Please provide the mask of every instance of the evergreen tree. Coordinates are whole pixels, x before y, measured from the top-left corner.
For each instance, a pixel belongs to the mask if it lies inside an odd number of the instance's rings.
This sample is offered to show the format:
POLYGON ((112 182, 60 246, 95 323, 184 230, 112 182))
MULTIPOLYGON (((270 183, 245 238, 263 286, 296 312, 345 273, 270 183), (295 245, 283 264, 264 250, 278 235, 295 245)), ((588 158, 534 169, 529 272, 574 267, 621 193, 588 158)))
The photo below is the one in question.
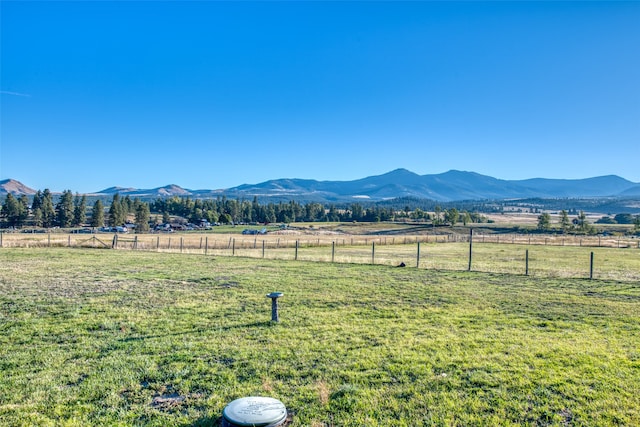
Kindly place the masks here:
POLYGON ((34 196, 33 198, 31 207, 32 211, 34 211, 38 209, 42 209, 43 201, 43 194, 39 189, 34 196))
POLYGON ((56 216, 56 212, 53 204, 53 200, 52 195, 49 189, 45 189, 42 195, 42 204, 41 208, 42 216, 42 226, 48 228, 53 227, 55 222, 56 216))
POLYGON ((80 226, 86 222, 86 195, 82 195, 81 198, 77 193, 74 201, 74 205, 73 226, 80 226))
POLYGON ((585 215, 584 211, 580 211, 577 218, 577 225, 578 231, 583 232, 584 232, 587 226, 586 213, 585 215))
POLYGON ((362 205, 360 204, 356 203, 351 205, 351 212, 352 220, 355 221, 362 221, 364 216, 364 209, 362 205))
POLYGON ((577 221, 578 231, 582 233, 586 233, 591 234, 596 232, 596 231, 595 227, 590 224, 587 220, 586 215, 584 211, 580 211, 578 215, 577 221))
POLYGON ((21 225, 24 225, 29 215, 29 201, 26 195, 22 194, 19 199, 19 204, 20 202, 23 217, 21 219, 21 225))
POLYGON ((28 213, 28 208, 23 201, 17 199, 10 193, 8 193, 5 199, 5 202, 2 207, 0 211, 2 215, 5 219, 8 226, 17 228, 22 226, 27 217, 28 213))
POLYGON ((40 208, 36 208, 38 209, 32 210, 33 216, 33 223, 34 225, 39 227, 43 225, 43 218, 42 209, 40 208))
POLYGON ((634 218, 632 214, 626 213, 622 213, 620 214, 616 214, 614 217, 614 221, 619 224, 633 224, 634 222, 634 218))
POLYGON ((74 209, 73 200, 73 196, 70 190, 65 190, 62 194, 62 196, 56 206, 57 216, 57 223, 60 227, 64 228, 72 226, 74 209))
POLYGON ((104 226, 104 207, 102 202, 98 199, 93 205, 91 222, 90 223, 92 227, 100 227, 104 226))
POLYGON ((560 222, 560 223, 563 233, 567 233, 571 228, 571 222, 569 218, 568 213, 567 211, 563 209, 560 214, 561 215, 560 222))
MULTIPOLYGON (((128 194, 125 197, 121 199, 122 210, 123 210, 125 216, 126 218, 126 214, 131 213, 135 213, 135 209, 136 209, 134 200, 133 202, 128 194)), ((125 222, 124 220, 123 223, 125 222)))
POLYGON ((146 203, 137 201, 134 203, 135 209, 135 226, 136 224, 135 233, 145 233, 149 231, 149 224, 150 212, 149 205, 146 203))
POLYGON ((109 210, 109 215, 108 219, 109 225, 113 227, 117 226, 121 226, 125 223, 126 219, 126 214, 123 207, 120 197, 117 192, 113 197, 109 210))

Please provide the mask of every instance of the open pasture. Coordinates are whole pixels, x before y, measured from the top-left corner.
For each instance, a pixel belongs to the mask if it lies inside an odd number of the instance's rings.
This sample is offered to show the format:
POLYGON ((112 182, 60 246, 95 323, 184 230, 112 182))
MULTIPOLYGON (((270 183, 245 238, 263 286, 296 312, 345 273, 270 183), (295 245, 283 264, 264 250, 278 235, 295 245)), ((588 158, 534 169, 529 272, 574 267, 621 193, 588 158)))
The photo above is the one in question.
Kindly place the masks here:
MULTIPOLYGON (((85 248, 129 250, 214 256, 247 257, 264 259, 388 265, 396 266, 402 263, 406 266, 440 270, 464 271, 469 269, 469 235, 450 232, 437 234, 415 234, 395 234, 396 228, 386 229, 393 234, 342 234, 316 228, 310 230, 284 230, 261 235, 206 233, 138 234, 82 234, 52 233, 46 234, 4 233, 1 248, 85 248)), ((477 233, 473 237, 471 270, 483 272, 522 274, 544 277, 595 278, 629 281, 640 281, 640 239, 629 237, 578 236, 477 233), (590 259, 593 252, 593 267, 590 259)), ((347 227, 351 224, 337 224, 330 227, 347 227)), ((397 229, 404 233, 408 232, 407 226, 397 229)), ((227 226, 226 231, 235 230, 227 226)))
POLYGON ((389 265, 347 264, 146 251, 51 248, 0 248, 0 418, 5 426, 43 426, 217 426, 223 407, 235 398, 251 395, 273 396, 284 402, 292 415, 291 426, 570 425, 640 425, 640 285, 637 280, 579 279, 393 267, 389 265), (270 323, 270 302, 264 294, 281 290, 281 323, 270 323))

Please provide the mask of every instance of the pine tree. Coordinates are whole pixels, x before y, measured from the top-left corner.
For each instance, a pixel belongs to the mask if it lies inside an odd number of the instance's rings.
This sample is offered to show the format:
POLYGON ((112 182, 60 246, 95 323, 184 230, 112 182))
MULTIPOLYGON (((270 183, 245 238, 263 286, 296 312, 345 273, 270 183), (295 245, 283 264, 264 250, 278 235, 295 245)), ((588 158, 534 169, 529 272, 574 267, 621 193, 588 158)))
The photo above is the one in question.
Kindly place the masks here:
POLYGON ((136 201, 135 206, 135 217, 136 233, 145 233, 149 231, 149 221, 150 215, 149 204, 142 202, 136 201))
POLYGON ((571 226, 571 222, 569 218, 568 214, 566 210, 562 210, 560 214, 561 216, 560 223, 563 233, 567 233, 570 230, 571 226))
POLYGON ((12 193, 8 193, 6 197, 5 202, 0 211, 2 215, 6 220, 8 226, 17 228, 22 226, 27 217, 28 211, 27 207, 24 202, 20 200, 15 198, 12 193))
POLYGON ((69 190, 65 190, 62 194, 61 198, 56 206, 57 216, 57 223, 60 227, 64 228, 72 226, 74 209, 72 192, 69 190))
POLYGON ((120 197, 117 192, 113 197, 109 211, 109 216, 108 221, 110 226, 114 227, 124 225, 126 218, 126 213, 123 208, 120 197))
POLYGON ((93 204, 91 223, 90 223, 92 227, 100 227, 104 226, 104 207, 102 202, 99 199, 93 204))
POLYGON ((53 203, 52 195, 49 189, 45 189, 42 195, 42 204, 41 208, 42 216, 42 226, 48 228, 53 226, 56 218, 56 214, 55 209, 53 203))
POLYGON ((86 195, 83 195, 81 198, 77 193, 74 202, 73 226, 80 226, 86 222, 86 195))
POLYGON ((34 211, 38 209, 42 209, 43 201, 43 194, 39 189, 34 196, 33 198, 31 207, 32 211, 34 211))

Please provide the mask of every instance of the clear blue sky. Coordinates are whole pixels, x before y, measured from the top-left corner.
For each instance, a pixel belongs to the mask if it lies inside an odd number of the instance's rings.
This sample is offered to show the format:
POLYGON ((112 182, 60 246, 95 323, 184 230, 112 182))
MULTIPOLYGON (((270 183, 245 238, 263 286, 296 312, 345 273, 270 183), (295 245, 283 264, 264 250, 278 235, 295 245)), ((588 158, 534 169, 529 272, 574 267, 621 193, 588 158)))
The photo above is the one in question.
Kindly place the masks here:
POLYGON ((174 183, 189 189, 216 189, 280 178, 350 180, 404 168, 423 175, 455 169, 472 171, 504 179, 549 178, 581 178, 612 174, 640 183, 640 2, 128 2, 1 2, 0 179, 14 178, 33 188, 92 193, 113 185, 148 189, 174 183))

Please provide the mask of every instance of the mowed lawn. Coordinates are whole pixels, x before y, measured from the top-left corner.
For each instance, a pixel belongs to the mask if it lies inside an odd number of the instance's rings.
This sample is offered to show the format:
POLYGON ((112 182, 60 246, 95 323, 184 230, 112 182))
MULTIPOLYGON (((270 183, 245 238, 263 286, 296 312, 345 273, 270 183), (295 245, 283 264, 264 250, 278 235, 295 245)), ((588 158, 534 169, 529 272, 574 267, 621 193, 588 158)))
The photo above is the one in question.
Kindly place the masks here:
POLYGON ((277 397, 288 407, 292 426, 414 426, 530 425, 623 426, 640 425, 640 284, 636 282, 530 277, 521 275, 439 271, 378 265, 339 264, 146 252, 60 248, 0 249, 0 426, 217 426, 224 406, 238 397, 257 395, 277 397), (270 301, 265 294, 281 290, 280 323, 272 323, 270 301))

